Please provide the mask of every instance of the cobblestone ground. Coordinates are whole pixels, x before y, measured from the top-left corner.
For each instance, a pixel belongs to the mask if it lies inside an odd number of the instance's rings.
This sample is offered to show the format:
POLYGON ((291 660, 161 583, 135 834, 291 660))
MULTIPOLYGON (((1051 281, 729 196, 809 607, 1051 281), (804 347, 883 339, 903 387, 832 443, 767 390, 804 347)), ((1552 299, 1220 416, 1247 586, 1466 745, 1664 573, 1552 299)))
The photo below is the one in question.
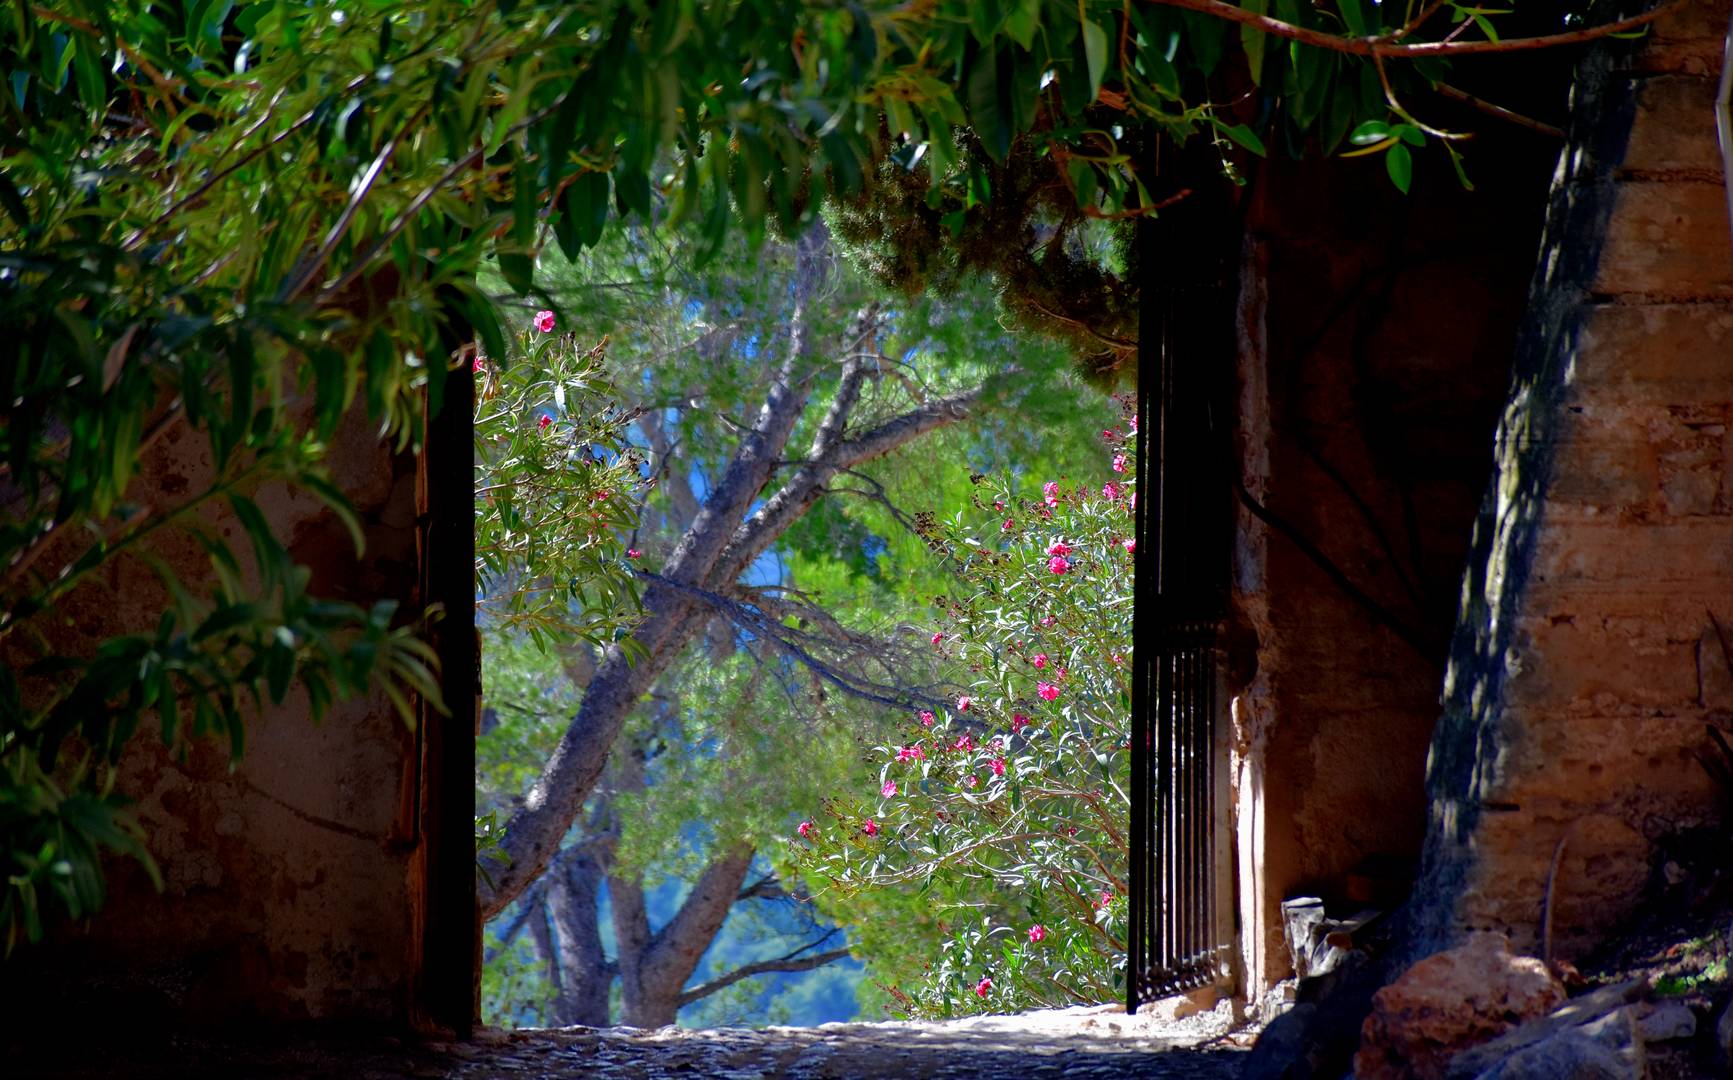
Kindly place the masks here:
POLYGON ((1161 1080, 1230 1080, 1237 1075, 1247 1033, 1228 1033, 1225 1013, 1174 1020, 1171 1015, 1128 1017, 1107 1006, 937 1023, 838 1024, 801 1028, 691 1030, 575 1029, 485 1033, 464 1044, 406 1043, 380 1037, 222 1044, 181 1040, 154 1046, 136 1045, 121 1053, 85 1053, 63 1047, 52 1068, 30 1061, 10 1076, 153 1080, 173 1078, 314 1078, 484 1080, 491 1078, 700 1078, 704 1080, 879 1080, 959 1080, 991 1077, 995 1080, 1082 1080, 1127 1077, 1161 1080))

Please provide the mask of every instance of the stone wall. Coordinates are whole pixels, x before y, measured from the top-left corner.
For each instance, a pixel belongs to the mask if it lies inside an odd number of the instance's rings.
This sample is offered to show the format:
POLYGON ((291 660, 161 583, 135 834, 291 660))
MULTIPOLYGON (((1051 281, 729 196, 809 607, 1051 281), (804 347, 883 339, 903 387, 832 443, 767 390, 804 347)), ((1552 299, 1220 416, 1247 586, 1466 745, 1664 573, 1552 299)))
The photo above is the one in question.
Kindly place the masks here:
MULTIPOLYGON (((227 741, 198 740, 182 760, 164 750, 149 722, 133 741, 120 769, 119 789, 132 798, 167 887, 159 894, 135 864, 111 859, 110 894, 103 912, 84 926, 62 925, 48 943, 24 948, 9 961, 4 991, 10 1015, 58 1025, 95 1012, 106 1023, 175 1026, 244 1020, 344 1019, 395 1022, 405 1020, 413 961, 416 741, 382 695, 340 704, 314 726, 304 700, 293 694, 283 707, 267 709, 247 725, 245 757, 231 772, 227 741)), ((330 455, 334 479, 352 501, 366 530, 367 556, 358 562, 349 533, 321 502, 274 486, 259 490, 255 498, 298 562, 311 567, 313 593, 365 605, 391 596, 410 606, 417 586, 415 461, 380 444, 376 424, 357 414, 341 425, 330 455)), ((153 572, 136 559, 119 558, 61 605, 56 633, 66 644, 153 626, 167 599, 153 572)), ((209 483, 211 468, 207 443, 182 424, 145 454, 132 494, 145 501, 170 504, 209 483)), ((190 583, 209 572, 204 554, 193 539, 166 529, 150 546, 190 583)), ((246 550, 240 526, 213 512, 209 519, 246 550)))
POLYGON ((1733 631, 1733 442, 1726 437, 1733 390, 1733 258, 1712 106, 1728 15, 1726 0, 1703 0, 1666 15, 1639 50, 1603 49, 1586 61, 1578 80, 1577 127, 1560 162, 1527 321, 1498 442, 1497 473, 1480 515, 1429 773, 1431 828, 1417 910, 1415 953, 1438 947, 1469 929, 1504 929, 1520 950, 1536 950, 1550 866, 1559 851, 1553 934, 1559 955, 1578 958, 1633 913, 1664 862, 1669 839, 1710 821, 1717 795, 1694 754, 1706 746, 1705 724, 1733 722, 1733 679, 1712 619, 1733 631))
MULTIPOLYGON (((1240 303, 1239 454, 1245 491, 1266 513, 1240 506, 1233 592, 1243 631, 1256 636, 1256 676, 1232 687, 1242 956, 1252 997, 1290 972, 1278 909, 1286 896, 1321 895, 1337 909, 1395 903, 1420 851, 1427 820, 1423 776, 1470 532, 1491 465, 1491 436, 1503 398, 1558 142, 1532 131, 1463 115, 1478 137, 1467 162, 1478 188, 1463 190, 1446 161, 1426 158, 1409 197, 1394 190, 1377 160, 1269 160, 1254 181, 1240 303), (1361 867, 1388 882, 1368 895, 1361 867)), ((1562 113, 1569 66, 1553 60, 1557 99, 1536 106, 1562 113)))

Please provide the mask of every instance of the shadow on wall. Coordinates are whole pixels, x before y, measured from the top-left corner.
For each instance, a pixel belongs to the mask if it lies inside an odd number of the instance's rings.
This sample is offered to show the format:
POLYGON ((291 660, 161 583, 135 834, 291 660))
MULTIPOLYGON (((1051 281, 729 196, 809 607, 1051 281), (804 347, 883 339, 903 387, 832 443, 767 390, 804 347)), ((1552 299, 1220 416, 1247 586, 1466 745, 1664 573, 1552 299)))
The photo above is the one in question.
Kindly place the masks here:
POLYGON ((1483 815, 1515 809, 1486 798, 1516 732, 1503 707, 1519 610, 1534 559, 1544 503, 1553 477, 1557 436, 1564 399, 1574 379, 1586 319, 1585 306, 1598 269, 1614 204, 1614 172, 1623 157, 1636 103, 1627 81, 1614 76, 1614 57, 1597 49, 1580 66, 1572 97, 1573 128, 1553 186, 1525 323, 1517 342, 1510 394, 1496 435, 1493 479, 1475 523, 1443 691, 1443 713, 1434 734, 1427 764, 1428 828, 1420 874, 1410 905, 1404 960, 1416 959, 1451 944, 1459 931, 1458 904, 1477 853, 1469 841, 1483 815))

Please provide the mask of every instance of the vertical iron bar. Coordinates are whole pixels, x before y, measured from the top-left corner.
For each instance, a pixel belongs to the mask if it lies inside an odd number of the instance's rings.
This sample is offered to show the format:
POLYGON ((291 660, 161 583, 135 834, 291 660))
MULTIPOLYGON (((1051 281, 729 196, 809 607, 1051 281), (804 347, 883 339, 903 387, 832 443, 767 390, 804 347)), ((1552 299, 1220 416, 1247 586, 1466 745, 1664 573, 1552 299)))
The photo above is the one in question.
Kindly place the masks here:
MULTIPOLYGON (((1137 413, 1140 423, 1134 440, 1139 494, 1133 517, 1134 558, 1133 569, 1132 712, 1130 720, 1130 766, 1129 879, 1126 990, 1128 1013, 1136 1013, 1147 967, 1149 909, 1157 893, 1149 874, 1150 760, 1150 677, 1155 659, 1152 640, 1155 584, 1151 570, 1154 554, 1146 526, 1152 470, 1148 468, 1149 376, 1156 366, 1149 362, 1156 350, 1155 309, 1151 288, 1140 307, 1137 413)), ((1142 217, 1135 226, 1142 267, 1154 267, 1153 223, 1142 217)), ((1151 276, 1146 268, 1144 286, 1151 276)))

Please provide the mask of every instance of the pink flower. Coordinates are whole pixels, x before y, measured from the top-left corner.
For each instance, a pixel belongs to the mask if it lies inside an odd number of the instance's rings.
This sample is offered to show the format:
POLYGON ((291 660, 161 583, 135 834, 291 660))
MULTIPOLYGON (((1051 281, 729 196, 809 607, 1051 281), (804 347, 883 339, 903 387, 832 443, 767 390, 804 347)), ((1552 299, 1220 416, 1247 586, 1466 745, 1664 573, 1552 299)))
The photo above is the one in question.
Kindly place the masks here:
POLYGON ((881 789, 881 795, 885 798, 890 798, 896 795, 897 791, 897 786, 895 782, 891 780, 887 780, 883 785, 881 789))
POLYGON ((1004 502, 1001 500, 994 500, 993 507, 997 510, 1002 511, 1005 506, 1004 502))
POLYGON ((1073 549, 1062 541, 1056 541, 1047 548, 1047 554, 1054 556, 1063 556, 1068 555, 1073 549))
POLYGON ((801 821, 797 828, 797 831, 800 837, 805 838, 809 837, 814 828, 814 824, 811 820, 801 821))
POLYGON ((1102 436, 1105 441, 1113 441, 1119 439, 1119 432, 1115 429, 1110 428, 1102 431, 1102 436))
POLYGON ((953 747, 959 751, 972 751, 975 747, 971 736, 966 733, 958 737, 953 747))
POLYGON ((1055 624, 1056 620, 1055 616, 1045 616, 1040 621, 1042 626, 1049 627, 1055 624))
POLYGON ((1115 895, 1110 891, 1105 890, 1101 893, 1101 897, 1097 907, 1104 909, 1110 906, 1115 895))
POLYGON ((1102 496, 1105 500, 1112 501, 1117 500, 1120 494, 1120 489, 1118 485, 1110 481, 1104 484, 1102 490, 1102 496))
POLYGON ((472 366, 472 373, 480 373, 486 370, 486 360, 482 357, 478 355, 473 359, 472 366))
POLYGON ((900 764, 915 760, 924 760, 925 756, 922 746, 918 744, 898 748, 896 759, 900 764))
POLYGON ((1003 758, 993 758, 989 764, 994 775, 1002 777, 1005 773, 1005 763, 1003 758))
POLYGON ((977 777, 972 774, 965 778, 964 785, 970 789, 977 787, 979 782, 977 777))
POLYGON ((1056 575, 1064 575, 1070 568, 1070 564, 1063 556, 1055 555, 1049 560, 1048 567, 1049 571, 1056 575))
POLYGON ((975 985, 974 992, 981 998, 986 998, 993 987, 993 983, 990 977, 985 976, 975 985))
POLYGON ((936 632, 932 635, 931 642, 934 646, 940 644, 944 636, 942 632, 936 632))
POLYGON ((627 557, 635 560, 641 557, 642 553, 639 549, 629 548, 626 553, 627 557))
POLYGON ((1122 545, 1128 554, 1135 554, 1136 546, 1136 542, 1134 538, 1128 538, 1122 541, 1122 545))
POLYGON ((1121 654, 1113 653, 1110 658, 1112 663, 1116 666, 1122 665, 1124 661, 1124 658, 1121 654))
POLYGON ((1029 928, 1028 933, 1029 940, 1033 943, 1040 943, 1047 935, 1047 930, 1040 924, 1034 924, 1029 928))
POLYGON ((551 332, 555 325, 555 317, 553 312, 549 310, 541 310, 536 313, 533 320, 533 324, 536 329, 543 333, 551 332))
POLYGON ((1052 480, 1043 485, 1043 496, 1045 503, 1049 506, 1056 506, 1058 502, 1058 484, 1052 480))
POLYGON ((957 703, 957 708, 959 712, 967 712, 971 705, 971 698, 965 695, 958 698, 957 703))
POLYGON ((935 716, 933 711, 920 711, 919 717, 923 726, 932 727, 935 722, 935 716))
POLYGON ((1014 713, 1012 720, 1013 733, 1020 733, 1023 728, 1030 726, 1030 722, 1026 714, 1014 713))
POLYGON ((1014 527, 1014 519, 1008 518, 1004 520, 1001 528, 1003 532, 1010 532, 1014 527))
POLYGON ((1134 414, 1130 419, 1130 430, 1135 434, 1138 430, 1138 416, 1134 414))
POLYGON ((1117 473, 1123 473, 1127 471, 1127 465, 1128 459, 1126 454, 1122 453, 1118 453, 1114 455, 1112 462, 1112 469, 1117 473))
POLYGON ((1128 501, 1128 513, 1134 513, 1137 505, 1137 493, 1133 492, 1128 501))
POLYGON ((1059 695, 1059 691, 1057 686, 1046 682, 1038 682, 1037 692, 1039 697, 1046 701, 1051 702, 1057 699, 1059 695))
POLYGON ((543 414, 538 421, 538 427, 542 429, 548 428, 552 424, 552 419, 549 415, 543 414))
POLYGON ((879 831, 879 827, 873 819, 869 818, 864 821, 862 828, 862 833, 870 837, 876 835, 879 831))
POLYGON ((1038 653, 1033 657, 1032 662, 1034 667, 1039 670, 1045 668, 1048 662, 1048 656, 1043 653, 1038 653))

